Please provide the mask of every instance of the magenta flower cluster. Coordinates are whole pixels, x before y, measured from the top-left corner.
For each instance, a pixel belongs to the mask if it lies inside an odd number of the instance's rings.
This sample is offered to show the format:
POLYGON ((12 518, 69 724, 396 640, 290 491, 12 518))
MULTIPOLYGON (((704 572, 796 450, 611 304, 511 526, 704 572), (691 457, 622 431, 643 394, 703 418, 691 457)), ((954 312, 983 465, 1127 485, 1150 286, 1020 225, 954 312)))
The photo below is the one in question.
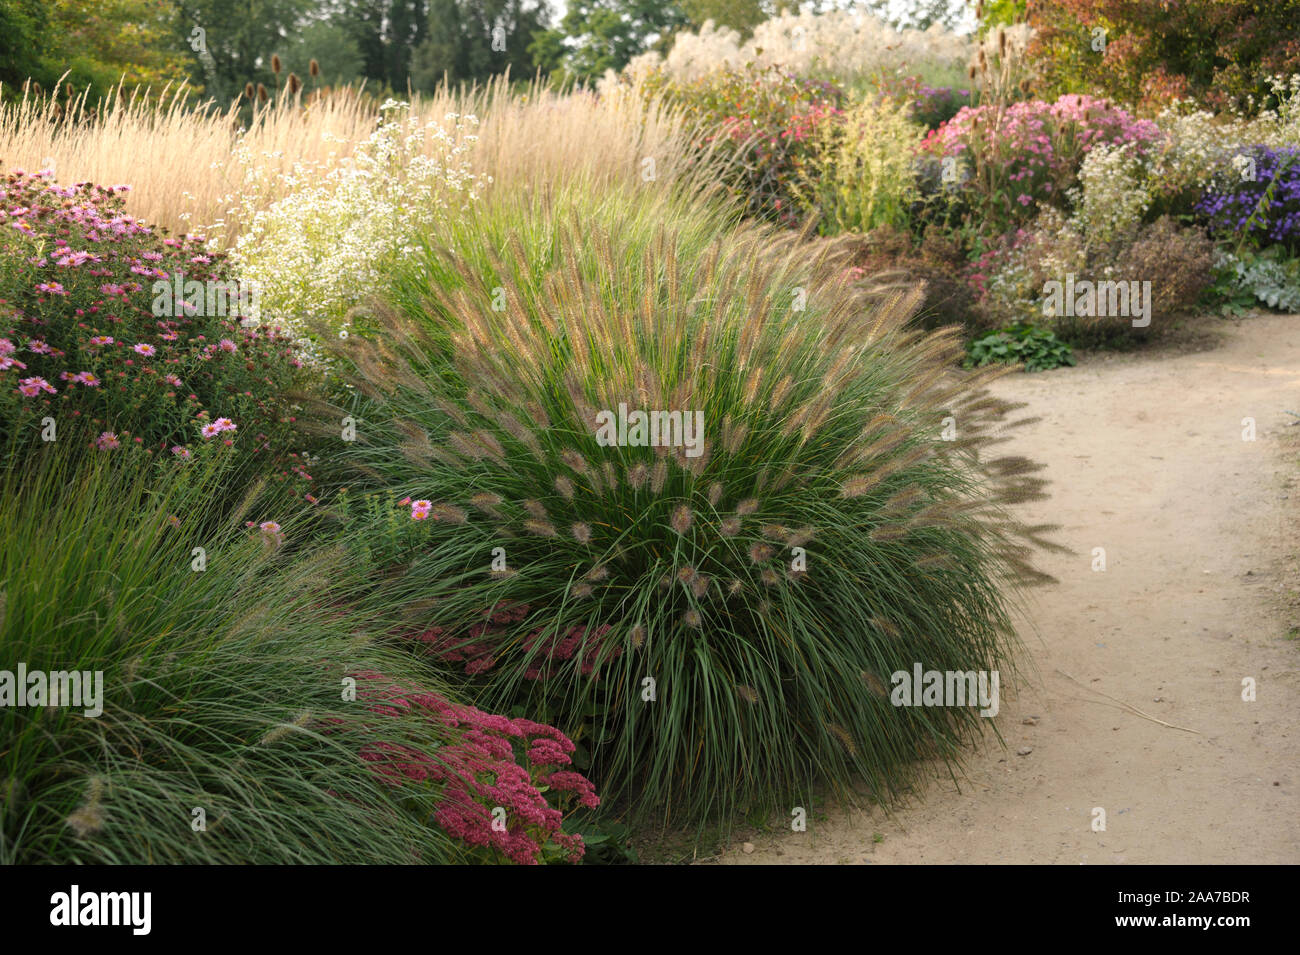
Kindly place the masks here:
POLYGON ((472 706, 451 703, 435 692, 398 685, 379 672, 365 671, 353 674, 358 681, 357 699, 372 712, 393 716, 403 713, 424 715, 447 733, 448 742, 430 752, 409 744, 391 741, 367 744, 359 753, 381 779, 394 786, 423 782, 440 787, 439 806, 433 815, 437 826, 470 846, 495 852, 518 864, 538 864, 549 845, 570 861, 579 861, 586 849, 580 836, 563 832, 564 812, 548 800, 595 809, 601 803, 590 781, 570 768, 575 745, 562 731, 544 724, 487 713, 472 706))

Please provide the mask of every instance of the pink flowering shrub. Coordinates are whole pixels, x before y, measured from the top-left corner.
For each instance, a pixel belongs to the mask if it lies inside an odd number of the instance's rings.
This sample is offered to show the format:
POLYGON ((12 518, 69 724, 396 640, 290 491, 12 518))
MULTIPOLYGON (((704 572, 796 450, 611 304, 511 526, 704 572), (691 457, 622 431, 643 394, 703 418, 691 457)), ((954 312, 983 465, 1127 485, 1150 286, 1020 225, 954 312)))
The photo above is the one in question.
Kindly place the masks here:
POLYGON ((379 777, 393 786, 424 785, 439 787, 438 807, 432 819, 441 829, 491 858, 502 858, 522 865, 545 861, 579 861, 586 850, 581 836, 563 831, 564 809, 574 805, 594 810, 601 802, 588 778, 570 769, 575 744, 557 728, 525 719, 512 719, 449 701, 437 693, 399 685, 375 670, 353 674, 358 681, 357 698, 372 712, 390 716, 424 714, 437 727, 453 731, 445 744, 432 750, 392 740, 366 744, 359 755, 379 777))
POLYGON ((9 455, 39 444, 46 417, 54 419, 58 440, 83 440, 103 451, 131 441, 152 454, 216 439, 234 443, 236 429, 242 446, 263 471, 278 467, 281 480, 303 482, 285 453, 292 418, 282 396, 305 378, 290 341, 276 327, 243 322, 237 297, 207 291, 231 279, 221 255, 205 251, 197 239, 169 237, 122 213, 122 186, 57 185, 45 175, 15 172, 0 179, 0 430, 9 455), (170 294, 179 280, 183 296, 170 294))
POLYGON ((821 125, 838 121, 842 114, 842 92, 830 83, 797 77, 773 68, 766 70, 720 70, 690 82, 674 82, 664 74, 651 75, 642 87, 649 96, 662 92, 683 107, 699 128, 698 146, 703 153, 715 149, 734 159, 726 171, 728 186, 738 195, 748 215, 794 225, 800 220, 795 185, 815 150, 814 134, 821 125))
POLYGON ((1037 100, 963 108, 926 138, 923 149, 939 158, 957 160, 949 166, 963 182, 958 192, 968 202, 985 232, 998 235, 1032 220, 1045 205, 1065 209, 1068 190, 1077 185, 1079 169, 1086 154, 1096 146, 1132 143, 1139 156, 1161 136, 1155 122, 1139 119, 1106 101, 1078 95, 1064 95, 1053 103, 1037 100))

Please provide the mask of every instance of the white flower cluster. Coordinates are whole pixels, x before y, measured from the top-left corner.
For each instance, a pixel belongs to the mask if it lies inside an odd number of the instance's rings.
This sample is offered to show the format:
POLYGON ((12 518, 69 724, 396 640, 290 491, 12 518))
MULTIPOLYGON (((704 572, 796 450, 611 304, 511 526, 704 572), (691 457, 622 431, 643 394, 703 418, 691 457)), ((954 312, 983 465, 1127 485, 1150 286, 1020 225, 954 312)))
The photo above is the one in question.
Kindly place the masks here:
POLYGON ((305 338, 307 330, 324 326, 336 334, 346 334, 346 314, 376 287, 382 278, 384 261, 409 250, 415 236, 436 226, 454 207, 462 208, 477 197, 478 179, 471 171, 468 153, 477 138, 470 130, 477 126, 477 118, 448 112, 441 123, 411 115, 408 104, 389 101, 383 105, 377 130, 348 157, 323 170, 316 164, 296 164, 291 172, 277 176, 277 192, 285 196, 262 210, 255 203, 268 184, 254 164, 246 162, 244 228, 231 255, 241 279, 259 290, 262 316, 305 338))
POLYGON ((1107 243, 1120 237, 1138 225, 1153 199, 1148 187, 1147 171, 1132 142, 1117 146, 1102 143, 1089 151, 1082 164, 1079 175, 1080 185, 1071 195, 1075 205, 1074 220, 1076 230, 1090 243, 1107 243))
POLYGON ((662 68, 675 81, 689 81, 724 67, 740 68, 749 63, 761 68, 776 65, 803 75, 828 75, 843 79, 868 76, 879 70, 893 72, 904 67, 910 72, 921 72, 928 66, 946 70, 964 70, 973 53, 970 39, 953 33, 936 24, 926 31, 910 29, 897 31, 878 18, 839 9, 824 13, 784 13, 757 26, 751 39, 742 45, 737 31, 707 21, 698 33, 679 32, 666 59, 651 51, 631 61, 626 71, 633 76, 662 68))

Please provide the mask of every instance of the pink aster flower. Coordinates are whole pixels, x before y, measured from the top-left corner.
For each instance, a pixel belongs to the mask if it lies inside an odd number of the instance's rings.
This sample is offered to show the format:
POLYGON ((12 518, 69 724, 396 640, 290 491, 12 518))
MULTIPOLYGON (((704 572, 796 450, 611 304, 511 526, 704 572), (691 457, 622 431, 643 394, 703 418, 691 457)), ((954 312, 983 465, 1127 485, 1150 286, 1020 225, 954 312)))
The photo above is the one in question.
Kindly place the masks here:
POLYGON ((115 339, 110 336, 95 336, 89 339, 89 345, 97 347, 115 344, 115 339))
POLYGON ((142 356, 149 357, 156 354, 156 348, 150 344, 144 343, 140 343, 132 346, 132 350, 136 353, 142 356))
POLYGON ((234 431, 238 429, 231 419, 222 417, 217 419, 213 424, 217 431, 234 431))
POLYGON ((28 341, 27 347, 30 351, 37 354, 49 354, 52 350, 50 346, 42 340, 36 339, 32 339, 28 341))
POLYGON ((221 350, 231 354, 237 350, 236 344, 231 339, 221 339, 218 346, 221 350))
POLYGON ((432 502, 427 500, 418 500, 412 503, 412 519, 417 521, 426 519, 432 507, 432 502))
POLYGON ((163 381, 167 384, 173 387, 180 387, 182 383, 181 379, 174 374, 169 374, 164 376, 163 377, 163 381))
POLYGON ((207 423, 201 429, 202 437, 206 440, 214 437, 221 432, 214 423, 207 423))
POLYGON ((57 390, 52 386, 42 377, 31 377, 21 380, 19 387, 19 391, 26 396, 34 396, 38 394, 43 390, 51 394, 57 393, 57 390))
POLYGON ((96 447, 100 450, 112 450, 120 447, 120 442, 118 437, 114 432, 106 431, 101 433, 96 442, 96 447))
POLYGON ((187 448, 181 445, 176 445, 171 448, 171 453, 183 459, 189 459, 191 456, 191 451, 187 448))
POLYGON ((56 282, 41 283, 36 286, 37 290, 45 293, 59 295, 67 295, 68 293, 60 283, 56 282))
POLYGON ((86 387, 99 387, 102 382, 93 373, 87 372, 80 372, 72 379, 86 387))

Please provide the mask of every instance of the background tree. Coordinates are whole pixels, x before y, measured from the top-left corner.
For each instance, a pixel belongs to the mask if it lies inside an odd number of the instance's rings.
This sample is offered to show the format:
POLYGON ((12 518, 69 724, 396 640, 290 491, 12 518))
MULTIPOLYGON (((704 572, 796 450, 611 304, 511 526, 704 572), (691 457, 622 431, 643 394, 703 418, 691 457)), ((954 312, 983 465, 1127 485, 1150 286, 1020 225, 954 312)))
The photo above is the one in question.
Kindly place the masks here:
POLYGON ((566 48, 561 62, 569 72, 584 79, 599 77, 608 69, 620 70, 636 55, 652 47, 667 46, 674 33, 690 23, 688 16, 678 3, 661 0, 571 0, 558 29, 551 31, 552 37, 538 42, 537 53, 554 52, 557 39, 566 48))
POLYGON ((535 38, 546 32, 551 12, 546 0, 430 0, 425 39, 414 49, 409 80, 414 89, 430 91, 446 77, 451 82, 482 81, 509 69, 513 77, 528 78, 536 66, 532 51, 535 38))
POLYGON ((246 82, 263 82, 272 87, 277 84, 270 68, 271 56, 288 45, 315 6, 312 0, 175 0, 178 15, 176 21, 177 35, 184 44, 182 48, 190 57, 192 78, 210 95, 220 100, 234 97, 246 82), (191 49, 192 30, 196 27, 204 31, 202 38, 209 60, 191 49))
POLYGON ((716 25, 732 28, 740 34, 743 41, 751 36, 755 27, 775 14, 776 10, 771 0, 681 0, 681 6, 688 19, 690 28, 698 31, 706 21, 712 20, 716 25))

